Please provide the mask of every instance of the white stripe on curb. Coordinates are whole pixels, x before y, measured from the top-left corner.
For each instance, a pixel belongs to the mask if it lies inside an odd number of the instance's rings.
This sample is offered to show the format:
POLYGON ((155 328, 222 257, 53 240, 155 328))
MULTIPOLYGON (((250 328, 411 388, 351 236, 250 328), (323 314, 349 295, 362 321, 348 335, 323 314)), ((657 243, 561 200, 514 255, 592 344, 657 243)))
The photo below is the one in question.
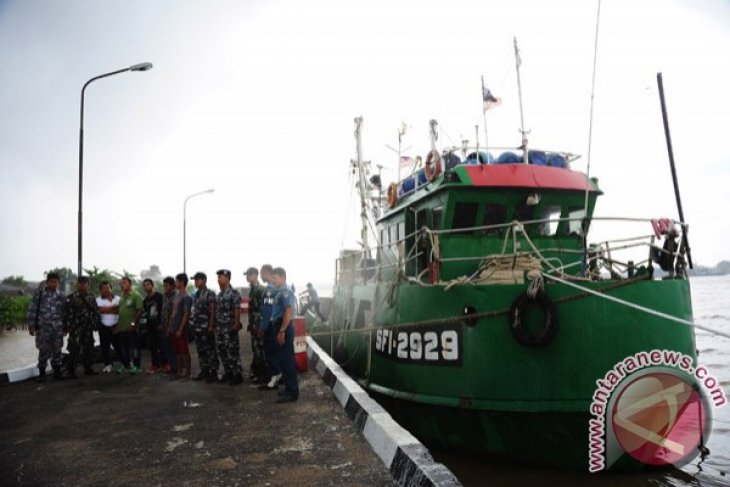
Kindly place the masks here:
MULTIPOLYGON (((5 384, 19 382, 35 377, 39 375, 37 365, 33 364, 24 367, 13 369, 0 373, 0 384, 5 384)), ((47 373, 53 370, 47 365, 47 373)))
POLYGON ((450 470, 442 464, 435 462, 425 446, 409 432, 402 427, 347 374, 311 337, 307 337, 307 351, 310 367, 318 372, 337 399, 376 453, 388 468, 399 486, 461 486, 459 482, 450 470))

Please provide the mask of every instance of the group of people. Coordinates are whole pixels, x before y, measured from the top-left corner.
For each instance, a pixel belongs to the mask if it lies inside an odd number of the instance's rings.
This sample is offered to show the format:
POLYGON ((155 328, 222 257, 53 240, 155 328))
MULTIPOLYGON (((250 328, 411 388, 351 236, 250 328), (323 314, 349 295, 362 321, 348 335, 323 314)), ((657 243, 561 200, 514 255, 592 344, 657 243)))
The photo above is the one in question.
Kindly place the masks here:
MULTIPOLYGON (((243 383, 243 370, 239 348, 240 314, 240 294, 231 284, 231 271, 222 268, 217 274, 220 291, 216 293, 207 287, 207 276, 200 271, 193 276, 195 290, 192 296, 187 292, 188 276, 184 273, 163 279, 163 293, 158 292, 150 279, 143 280, 144 298, 133 288, 131 279, 123 277, 120 283, 122 294, 116 297, 109 282, 101 282, 98 298, 89 290, 89 277, 79 276, 76 291, 65 297, 59 289, 59 274, 50 273, 34 295, 28 311, 28 327, 39 352, 37 381, 45 382, 47 364, 50 359, 54 379, 75 378, 78 366, 82 364, 85 375, 98 375, 93 366, 94 331, 98 329, 104 374, 113 372, 112 345, 120 363, 116 373, 136 375, 141 373, 140 347, 140 318, 145 317, 146 343, 150 352, 151 363, 145 371, 150 374, 165 372, 171 380, 191 378, 190 340, 195 342, 201 372, 193 380, 234 385, 243 383), (68 360, 65 378, 62 369, 62 355, 63 337, 68 334, 68 360), (222 363, 224 373, 220 377, 218 368, 222 363)), ((282 382, 284 386, 277 403, 295 402, 299 395, 294 349, 294 331, 293 322, 296 306, 296 298, 286 282, 286 270, 266 264, 259 270, 252 266, 245 273, 249 286, 248 331, 251 335, 252 357, 249 378, 263 390, 276 390, 282 382)), ((316 291, 308 284, 310 303, 320 317, 316 291)))

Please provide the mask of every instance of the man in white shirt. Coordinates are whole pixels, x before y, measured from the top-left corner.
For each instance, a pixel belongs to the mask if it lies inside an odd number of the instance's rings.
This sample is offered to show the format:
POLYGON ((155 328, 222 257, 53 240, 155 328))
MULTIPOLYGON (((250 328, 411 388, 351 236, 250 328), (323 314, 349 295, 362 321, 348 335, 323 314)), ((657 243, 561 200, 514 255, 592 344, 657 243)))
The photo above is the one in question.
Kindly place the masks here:
POLYGON ((113 361, 110 354, 110 345, 114 346, 115 351, 117 350, 116 339, 116 335, 113 331, 117 324, 120 298, 112 294, 112 289, 109 282, 103 281, 100 286, 100 296, 96 298, 97 305, 101 316, 101 326, 99 330, 100 344, 104 364, 103 373, 110 373, 112 370, 112 365, 113 361))

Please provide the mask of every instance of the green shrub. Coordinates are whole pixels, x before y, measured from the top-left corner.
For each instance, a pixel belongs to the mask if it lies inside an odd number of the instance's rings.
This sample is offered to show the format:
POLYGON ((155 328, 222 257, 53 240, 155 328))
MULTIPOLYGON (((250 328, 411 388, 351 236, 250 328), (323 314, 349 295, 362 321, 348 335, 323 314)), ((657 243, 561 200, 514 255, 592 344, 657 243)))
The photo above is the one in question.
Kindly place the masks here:
POLYGON ((0 326, 8 326, 12 325, 25 324, 26 322, 27 311, 31 301, 31 296, 15 296, 11 297, 7 296, 0 296, 0 326))

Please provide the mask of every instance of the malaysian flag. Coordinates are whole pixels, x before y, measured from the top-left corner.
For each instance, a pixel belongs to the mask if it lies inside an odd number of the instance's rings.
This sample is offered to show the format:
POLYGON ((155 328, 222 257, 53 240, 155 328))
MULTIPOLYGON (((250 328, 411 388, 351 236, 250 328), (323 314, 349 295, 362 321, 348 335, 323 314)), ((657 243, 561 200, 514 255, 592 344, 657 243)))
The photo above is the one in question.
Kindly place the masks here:
POLYGON ((491 92, 484 84, 482 79, 483 110, 485 112, 500 105, 502 100, 498 97, 495 97, 491 92))
POLYGON ((409 156, 401 156, 400 159, 400 167, 403 168, 408 168, 412 166, 414 162, 413 158, 409 156))

